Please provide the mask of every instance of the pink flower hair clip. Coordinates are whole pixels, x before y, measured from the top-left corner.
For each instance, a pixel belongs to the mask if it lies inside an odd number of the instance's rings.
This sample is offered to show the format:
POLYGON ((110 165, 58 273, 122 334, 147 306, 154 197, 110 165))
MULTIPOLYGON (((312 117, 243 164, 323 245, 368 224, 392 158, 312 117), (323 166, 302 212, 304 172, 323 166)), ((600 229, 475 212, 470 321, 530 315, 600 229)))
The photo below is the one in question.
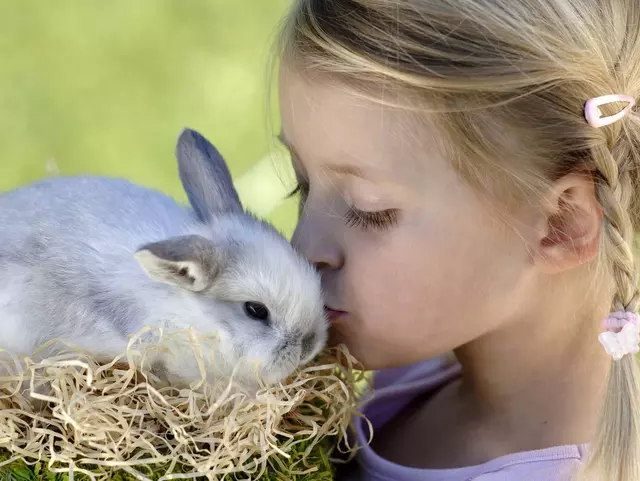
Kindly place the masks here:
POLYGON ((639 317, 635 312, 617 311, 609 315, 603 322, 603 327, 607 331, 600 334, 598 339, 604 347, 606 352, 615 360, 619 360, 627 354, 637 354, 640 350, 640 328, 639 317))
POLYGON ((592 127, 597 128, 611 124, 621 119, 632 109, 636 102, 634 98, 628 95, 618 94, 612 94, 589 99, 586 103, 584 111, 584 114, 587 121, 592 127), (612 102, 624 102, 628 104, 620 111, 616 114, 605 117, 602 117, 602 113, 599 107, 612 102))

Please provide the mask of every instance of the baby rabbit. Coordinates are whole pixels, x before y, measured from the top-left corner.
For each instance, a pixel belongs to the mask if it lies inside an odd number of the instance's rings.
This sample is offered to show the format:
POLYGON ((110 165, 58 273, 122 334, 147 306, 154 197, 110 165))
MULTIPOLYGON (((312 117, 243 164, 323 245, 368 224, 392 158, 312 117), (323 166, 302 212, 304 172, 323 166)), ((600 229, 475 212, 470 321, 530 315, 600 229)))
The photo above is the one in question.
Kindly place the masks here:
MULTIPOLYGON (((319 275, 272 226, 244 211, 226 165, 218 150, 197 132, 186 128, 178 138, 176 149, 180 178, 192 207, 182 206, 166 195, 123 180, 91 176, 46 179, 0 195, 0 347, 27 356, 47 340, 57 338, 68 340, 106 362, 125 351, 129 336, 145 326, 160 326, 178 329, 192 328, 197 332, 219 334, 212 375, 234 375, 234 379, 246 387, 257 387, 256 373, 267 385, 284 379, 298 366, 311 360, 326 345, 327 327, 319 275)), ((196 361, 183 349, 177 348, 155 359, 169 377, 190 381, 201 378, 196 361)))

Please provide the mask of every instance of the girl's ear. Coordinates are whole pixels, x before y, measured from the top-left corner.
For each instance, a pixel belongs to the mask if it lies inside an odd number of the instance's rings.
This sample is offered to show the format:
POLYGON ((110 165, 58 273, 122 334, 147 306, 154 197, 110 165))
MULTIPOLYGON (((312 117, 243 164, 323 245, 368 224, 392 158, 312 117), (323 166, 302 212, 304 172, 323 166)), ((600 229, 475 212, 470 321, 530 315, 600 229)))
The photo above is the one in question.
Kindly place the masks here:
POLYGON ((603 213, 597 198, 594 180, 591 175, 579 173, 573 173, 565 176, 556 181, 543 200, 543 210, 542 227, 535 259, 536 264, 547 273, 555 273, 565 271, 591 261, 597 256, 603 213))

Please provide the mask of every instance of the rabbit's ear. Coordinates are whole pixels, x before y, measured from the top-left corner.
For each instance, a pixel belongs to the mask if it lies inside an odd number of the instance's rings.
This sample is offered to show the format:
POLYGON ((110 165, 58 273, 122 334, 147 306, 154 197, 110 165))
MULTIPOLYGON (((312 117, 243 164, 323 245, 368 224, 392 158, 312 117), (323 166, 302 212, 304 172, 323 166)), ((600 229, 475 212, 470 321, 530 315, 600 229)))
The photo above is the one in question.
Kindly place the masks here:
POLYGON ((175 152, 178 162, 180 178, 191 205, 202 222, 213 221, 218 213, 233 212, 241 213, 243 209, 237 192, 233 184, 231 175, 224 159, 215 147, 200 134, 190 129, 184 129, 178 139, 175 152))
POLYGON ((213 283, 220 268, 221 252, 217 250, 212 242, 203 237, 195 235, 189 235, 175 237, 141 246, 136 252, 135 257, 150 278, 196 292, 203 291, 213 283))

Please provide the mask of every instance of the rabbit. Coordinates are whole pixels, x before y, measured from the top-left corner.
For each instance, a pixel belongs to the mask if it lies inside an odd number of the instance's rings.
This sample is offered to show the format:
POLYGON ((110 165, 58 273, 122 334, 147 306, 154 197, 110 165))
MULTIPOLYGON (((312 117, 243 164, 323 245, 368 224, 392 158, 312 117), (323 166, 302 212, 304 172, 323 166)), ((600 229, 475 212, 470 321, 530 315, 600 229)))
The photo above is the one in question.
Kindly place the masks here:
MULTIPOLYGON (((146 326, 181 329, 190 328, 203 333, 215 333, 219 339, 209 376, 229 376, 248 389, 283 381, 299 366, 308 363, 323 349, 327 341, 328 323, 318 271, 271 225, 244 210, 224 159, 215 147, 199 133, 186 127, 180 134, 175 147, 179 176, 191 206, 182 205, 166 194, 117 178, 94 176, 51 177, 0 195, 0 348, 28 356, 49 339, 65 339, 101 360, 110 361, 125 351, 130 336, 146 326)), ((197 362, 178 345, 170 351, 157 354, 154 365, 170 379, 190 382, 201 378, 197 362)))

